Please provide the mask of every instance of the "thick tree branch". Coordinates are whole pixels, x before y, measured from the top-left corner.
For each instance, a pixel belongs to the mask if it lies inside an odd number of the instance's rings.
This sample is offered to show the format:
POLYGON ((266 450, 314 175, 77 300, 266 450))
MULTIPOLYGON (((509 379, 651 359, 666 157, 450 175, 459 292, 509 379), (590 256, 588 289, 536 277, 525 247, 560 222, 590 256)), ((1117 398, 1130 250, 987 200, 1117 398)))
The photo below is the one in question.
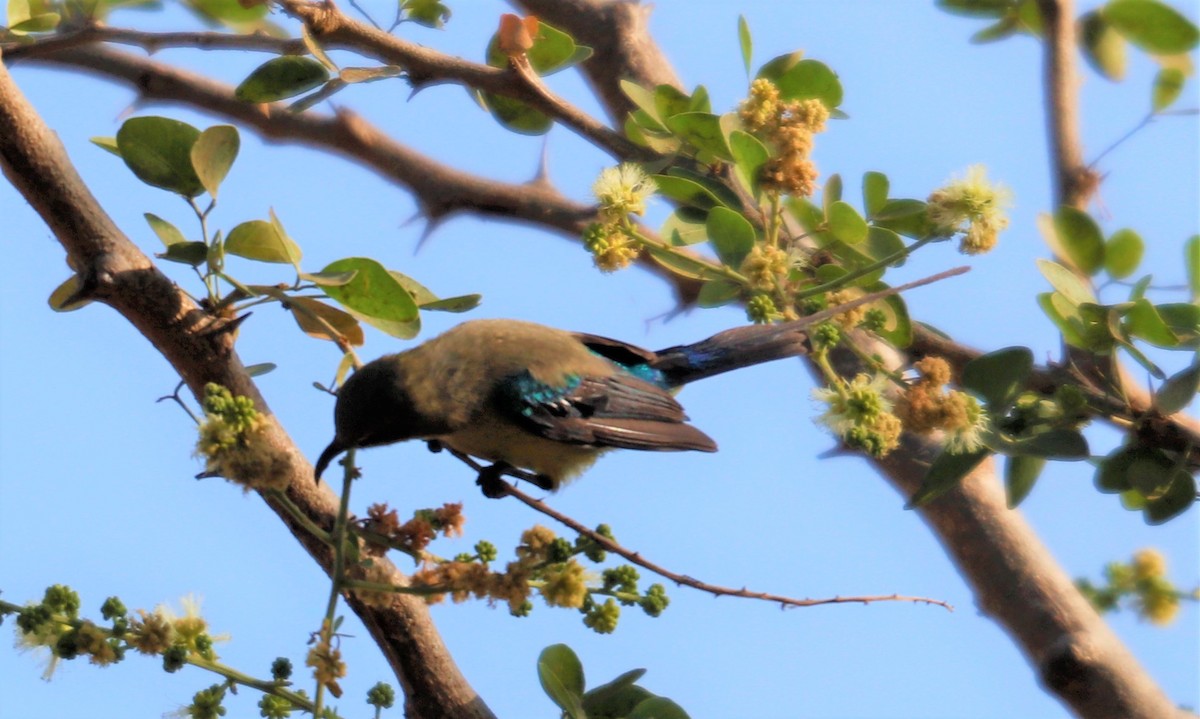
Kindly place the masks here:
MULTIPOLYGON (((337 502, 329 491, 312 483, 312 468, 273 417, 234 351, 231 333, 220 331, 222 322, 201 310, 125 237, 95 200, 69 161, 60 142, 25 99, 5 68, 0 67, 0 164, 6 176, 44 220, 67 252, 67 259, 81 279, 84 295, 111 306, 134 325, 179 373, 195 395, 202 398, 207 382, 219 383, 237 395, 249 396, 269 420, 262 440, 270 455, 271 470, 289 478, 288 496, 317 526, 332 527, 337 502)), ((352 596, 347 599, 385 653, 407 695, 409 716, 425 719, 469 717, 488 718, 493 715, 458 671, 429 618, 427 607, 420 598, 397 595, 387 607, 366 607, 352 596)), ((274 499, 263 497, 314 559, 329 573, 332 557, 327 547, 292 520, 274 499)), ((387 566, 390 581, 401 584, 407 580, 394 566, 376 561, 376 566, 387 566)))
POLYGON ((1078 97, 1079 79, 1075 57, 1076 49, 1076 22, 1073 0, 1037 0, 1043 23, 1045 49, 1044 62, 1044 84, 1050 151, 1051 172, 1055 180, 1055 206, 1065 205, 1083 210, 1098 186, 1099 178, 1085 163, 1080 130, 1078 97))
POLYGON ((168 48, 184 48, 206 50, 238 50, 266 52, 279 55, 307 54, 308 50, 301 39, 283 39, 261 34, 243 35, 209 31, 169 32, 160 33, 98 25, 87 25, 26 43, 12 43, 4 47, 4 57, 9 64, 28 58, 52 54, 62 50, 108 42, 140 47, 151 53, 168 48))
MULTIPOLYGON (((923 516, 974 591, 980 610, 1001 624, 1027 657, 1045 688, 1054 693, 1079 716, 1095 719, 1163 718, 1188 715, 1176 708, 1079 592, 1018 512, 1008 510, 993 460, 989 459, 953 490, 920 509, 923 516)), ((907 438, 900 449, 876 464, 904 496, 911 496, 919 487, 931 461, 940 448, 935 443, 907 438)))

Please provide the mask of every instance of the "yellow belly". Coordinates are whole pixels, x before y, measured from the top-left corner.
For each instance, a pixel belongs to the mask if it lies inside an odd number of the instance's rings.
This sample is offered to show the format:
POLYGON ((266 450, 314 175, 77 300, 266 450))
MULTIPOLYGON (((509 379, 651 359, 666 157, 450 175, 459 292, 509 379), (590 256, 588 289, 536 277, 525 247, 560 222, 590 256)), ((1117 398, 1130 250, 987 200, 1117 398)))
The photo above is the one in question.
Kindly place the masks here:
POLYGON ((436 438, 457 451, 490 461, 502 461, 517 467, 532 471, 550 478, 556 489, 589 467, 604 450, 591 447, 564 443, 539 437, 506 423, 492 422, 472 424, 469 428, 436 438))

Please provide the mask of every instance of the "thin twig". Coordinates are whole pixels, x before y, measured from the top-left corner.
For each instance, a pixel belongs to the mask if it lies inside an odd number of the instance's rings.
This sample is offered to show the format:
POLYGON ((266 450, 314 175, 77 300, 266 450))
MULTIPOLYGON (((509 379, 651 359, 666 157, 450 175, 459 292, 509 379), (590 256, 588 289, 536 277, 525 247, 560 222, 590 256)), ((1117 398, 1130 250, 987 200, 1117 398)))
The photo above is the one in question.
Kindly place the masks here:
MULTIPOLYGON (((618 555, 632 563, 676 583, 718 596, 733 596, 779 603, 781 608, 800 607, 847 603, 869 603, 885 601, 903 601, 940 606, 952 612, 954 607, 945 601, 931 598, 895 594, 889 595, 839 596, 816 599, 801 599, 749 590, 745 588, 737 589, 710 584, 669 570, 644 558, 640 553, 629 550, 568 516, 531 497, 512 485, 507 485, 505 492, 531 508, 557 521, 593 541, 606 550, 618 555)), ((478 472, 487 469, 471 457, 450 447, 443 447, 451 454, 478 472)), ((504 473, 519 479, 533 482, 536 478, 533 474, 517 469, 506 469, 504 473)))

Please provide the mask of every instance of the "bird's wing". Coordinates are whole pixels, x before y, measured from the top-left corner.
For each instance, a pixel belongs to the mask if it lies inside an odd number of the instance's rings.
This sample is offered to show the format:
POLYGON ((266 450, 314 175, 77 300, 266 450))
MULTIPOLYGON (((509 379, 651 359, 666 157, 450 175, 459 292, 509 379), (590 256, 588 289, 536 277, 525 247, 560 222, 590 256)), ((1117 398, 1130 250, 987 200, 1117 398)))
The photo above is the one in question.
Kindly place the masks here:
POLYGON ((608 377, 579 377, 559 388, 539 382, 527 372, 511 378, 504 385, 501 401, 510 408, 515 407, 520 421, 528 430, 552 440, 592 446, 664 451, 675 450, 717 451, 715 442, 701 431, 685 423, 687 418, 678 402, 666 391, 631 374, 619 373, 608 377))
POLYGON ((628 367, 643 364, 651 364, 657 357, 655 352, 624 342, 601 336, 584 333, 572 333, 575 338, 595 353, 618 364, 628 367))

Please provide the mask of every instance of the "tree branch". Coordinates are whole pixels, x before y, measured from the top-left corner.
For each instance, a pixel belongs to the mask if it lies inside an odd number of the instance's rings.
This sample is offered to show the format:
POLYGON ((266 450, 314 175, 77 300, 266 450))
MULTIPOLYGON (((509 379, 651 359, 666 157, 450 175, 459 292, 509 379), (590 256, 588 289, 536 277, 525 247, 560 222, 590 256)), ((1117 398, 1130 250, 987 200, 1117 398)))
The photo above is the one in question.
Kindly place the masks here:
POLYGON ((571 129, 615 157, 646 156, 645 150, 553 94, 540 83, 535 86, 510 69, 504 70, 447 55, 399 38, 378 28, 354 20, 343 13, 331 2, 311 2, 307 0, 279 0, 284 10, 304 23, 316 40, 329 46, 353 51, 388 64, 404 67, 414 89, 440 82, 457 82, 479 91, 485 91, 522 101, 571 129))
MULTIPOLYGON (((337 504, 329 490, 312 483, 312 468, 273 416, 234 352, 232 333, 220 331, 223 321, 202 311, 126 238, 99 205, 69 161, 60 142, 25 99, 5 68, 0 67, 0 164, 6 176, 44 220, 67 251, 68 262, 80 277, 84 295, 111 306, 134 325, 181 375, 196 396, 201 397, 208 382, 220 383, 236 395, 249 396, 268 420, 263 437, 264 448, 269 450, 271 470, 289 478, 288 496, 317 526, 332 527, 337 504)), ((352 596, 347 599, 384 652, 407 696, 409 716, 427 719, 467 717, 485 719, 493 715, 458 671, 431 621, 422 599, 396 595, 386 607, 365 607, 352 596)), ((297 524, 270 496, 263 497, 298 540, 328 574, 332 558, 328 547, 297 524)), ((389 581, 402 584, 407 579, 393 566, 376 562, 390 573, 389 581)))
POLYGON ((1043 22, 1045 50, 1044 61, 1044 83, 1052 176, 1055 180, 1055 206, 1065 205, 1083 210, 1099 185, 1099 176, 1085 164, 1080 131, 1078 96, 1079 80, 1075 58, 1076 48, 1076 23, 1073 0, 1036 0, 1043 22))
MULTIPOLYGON (((632 563, 680 585, 689 587, 718 596, 731 596, 761 600, 780 604, 783 608, 815 606, 846 603, 860 603, 864 604, 887 601, 913 602, 940 606, 952 612, 954 607, 946 601, 925 597, 901 595, 839 596, 816 599, 807 598, 801 599, 781 595, 752 591, 745 588, 737 589, 710 584, 670 570, 643 557, 640 553, 628 549, 609 538, 587 527, 573 518, 526 494, 513 485, 505 483, 503 490, 505 495, 513 497, 527 506, 559 522, 579 534, 587 537, 607 551, 614 553, 632 563)), ((446 451, 480 474, 489 469, 466 454, 444 445, 446 451)), ((536 484, 537 476, 533 473, 508 466, 503 473, 536 484)))
POLYGON ((583 64, 583 71, 617 127, 623 127, 625 119, 635 106, 620 88, 620 80, 631 78, 647 88, 665 84, 683 88, 668 60, 650 34, 648 28, 652 6, 636 2, 597 0, 513 0, 520 6, 553 26, 566 30, 578 41, 592 48, 595 54, 583 64))
MULTIPOLYGON (((922 515, 973 590, 980 610, 998 622, 1018 645, 1036 671, 1041 684, 1060 698, 1076 715, 1093 719, 1145 719, 1188 716, 1171 702, 1077 589, 1069 576, 1057 564, 1019 513, 1009 510, 991 458, 961 481, 959 486, 920 509, 922 515)), ((915 494, 940 446, 906 436, 901 448, 875 464, 906 498, 915 494)))

